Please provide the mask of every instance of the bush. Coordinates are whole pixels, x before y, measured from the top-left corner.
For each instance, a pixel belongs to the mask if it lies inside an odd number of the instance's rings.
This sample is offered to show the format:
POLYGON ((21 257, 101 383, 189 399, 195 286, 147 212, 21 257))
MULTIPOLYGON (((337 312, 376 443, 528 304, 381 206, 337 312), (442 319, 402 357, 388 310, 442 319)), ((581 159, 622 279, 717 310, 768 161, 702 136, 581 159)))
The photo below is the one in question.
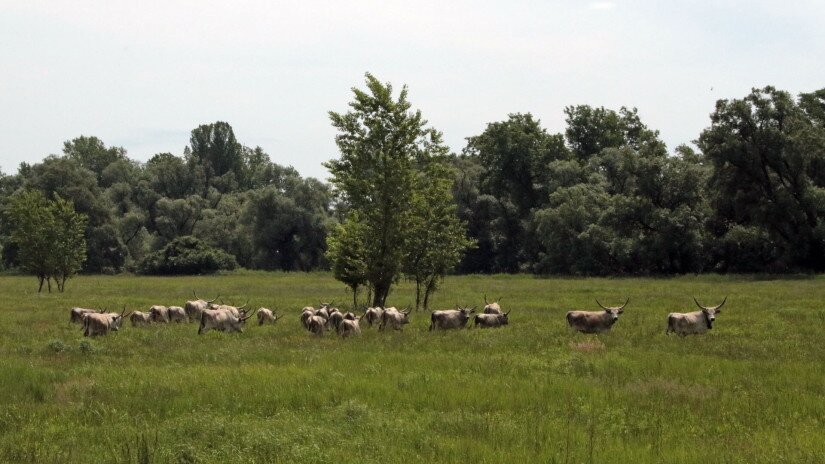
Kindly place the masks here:
POLYGON ((219 249, 211 247, 193 236, 186 236, 177 238, 158 251, 147 255, 139 265, 138 272, 142 274, 170 275, 191 274, 202 274, 213 273, 220 270, 231 270, 237 268, 237 262, 233 256, 219 249))

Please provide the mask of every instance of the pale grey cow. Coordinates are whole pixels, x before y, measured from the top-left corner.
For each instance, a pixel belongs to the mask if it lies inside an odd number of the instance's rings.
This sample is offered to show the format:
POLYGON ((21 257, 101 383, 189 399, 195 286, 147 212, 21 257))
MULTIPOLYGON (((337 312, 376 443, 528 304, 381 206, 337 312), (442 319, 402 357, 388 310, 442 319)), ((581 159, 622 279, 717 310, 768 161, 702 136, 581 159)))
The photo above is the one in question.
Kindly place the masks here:
POLYGON ((199 298, 193 289, 193 295, 195 300, 186 301, 184 308, 186 314, 190 321, 199 321, 203 310, 211 308, 213 302, 221 296, 219 295, 212 300, 206 300, 199 298))
POLYGON ((117 331, 119 328, 124 318, 128 316, 125 307, 122 313, 86 313, 83 318, 83 328, 84 336, 89 337, 93 337, 102 335, 106 335, 111 331, 117 331))
POLYGON ((567 312, 566 317, 567 321, 571 328, 580 332, 587 333, 600 333, 609 331, 614 324, 618 321, 619 315, 623 313, 624 307, 629 303, 629 297, 624 305, 613 307, 606 307, 596 300, 597 304, 605 311, 571 311, 567 312))
POLYGON ((667 319, 668 325, 666 330, 666 334, 673 333, 683 336, 694 334, 703 334, 712 329, 716 316, 720 312, 720 308, 726 303, 727 295, 719 305, 711 307, 706 307, 702 305, 694 298, 696 304, 702 310, 688 313, 669 313, 667 319))
POLYGON ((485 305, 482 312, 485 314, 503 314, 499 303, 503 297, 500 297, 492 303, 489 303, 485 293, 484 298, 485 305))
POLYGON ((453 310, 437 310, 432 312, 431 317, 431 324, 429 327, 429 331, 438 330, 444 330, 465 328, 471 314, 475 312, 476 308, 463 308, 456 306, 457 309, 453 310))
POLYGON ((151 324, 151 319, 150 314, 145 312, 139 311, 134 311, 130 317, 131 324, 133 327, 140 326, 145 326, 151 324))
POLYGON ((511 311, 499 314, 489 313, 476 315, 474 319, 474 326, 482 328, 493 328, 508 325, 509 321, 508 316, 511 311))
POLYGON ((354 319, 345 319, 341 320, 337 328, 337 332, 342 338, 346 338, 350 336, 357 336, 361 334, 360 323, 360 317, 354 316, 354 319))
POLYGON ((242 316, 238 316, 234 313, 225 309, 207 309, 202 312, 198 334, 201 335, 211 330, 216 330, 224 332, 237 332, 242 333, 246 321, 254 315, 254 313, 242 316))
POLYGON ((399 311, 396 307, 391 307, 385 309, 382 315, 381 323, 379 326, 379 330, 383 331, 388 326, 395 330, 403 330, 403 326, 409 323, 409 318, 410 310, 404 311, 399 311))
POLYGON ((170 322, 175 322, 179 323, 184 322, 188 322, 189 320, 185 311, 184 307, 172 306, 167 307, 167 312, 170 322))

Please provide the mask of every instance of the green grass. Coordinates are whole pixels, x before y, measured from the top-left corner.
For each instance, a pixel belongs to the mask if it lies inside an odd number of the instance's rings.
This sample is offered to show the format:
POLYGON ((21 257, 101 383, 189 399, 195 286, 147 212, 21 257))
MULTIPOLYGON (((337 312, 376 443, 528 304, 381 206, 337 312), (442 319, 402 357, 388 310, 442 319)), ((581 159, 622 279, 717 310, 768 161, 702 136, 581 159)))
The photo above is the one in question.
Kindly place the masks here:
MULTIPOLYGON (((298 309, 321 300, 349 301, 345 288, 326 274, 282 274, 244 272, 221 276, 172 278, 82 276, 68 282, 66 294, 37 294, 34 277, 0 276, 0 462, 377 462, 523 462, 820 463, 825 455, 825 350, 821 339, 825 322, 825 278, 782 279, 708 276, 667 279, 542 279, 525 276, 450 276, 434 300, 434 309, 467 303, 481 305, 482 294, 504 296, 502 307, 512 310, 510 325, 501 329, 428 333, 429 314, 417 313, 402 333, 381 333, 365 327, 362 338, 312 337, 299 327, 298 309), (82 338, 80 326, 68 324, 70 306, 144 309, 153 304, 182 305, 194 289, 205 298, 219 291, 225 298, 290 313, 275 326, 248 325, 244 334, 209 333, 198 337, 196 324, 131 328, 91 340, 82 338), (568 309, 595 309, 594 296, 606 304, 617 304, 627 296, 632 300, 611 333, 595 336, 572 333, 563 320, 568 309), (693 295, 709 306, 730 295, 710 334, 684 338, 664 335, 667 312, 693 310, 693 295)), ((411 286, 403 284, 390 296, 390 304, 403 307, 412 301, 411 286)))

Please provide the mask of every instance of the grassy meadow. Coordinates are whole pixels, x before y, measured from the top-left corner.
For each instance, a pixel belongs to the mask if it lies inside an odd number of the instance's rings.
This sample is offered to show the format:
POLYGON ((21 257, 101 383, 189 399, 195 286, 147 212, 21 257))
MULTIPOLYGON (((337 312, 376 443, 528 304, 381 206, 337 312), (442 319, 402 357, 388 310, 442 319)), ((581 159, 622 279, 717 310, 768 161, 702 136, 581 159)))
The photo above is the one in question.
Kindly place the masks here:
MULTIPOLYGON (((669 279, 546 279, 529 276, 451 276, 434 296, 433 310, 460 304, 482 305, 482 295, 501 296, 504 310, 512 309, 510 326, 499 329, 428 333, 429 315, 419 311, 403 332, 379 332, 365 327, 362 338, 313 337, 299 326, 299 308, 330 299, 345 307, 350 300, 344 287, 327 274, 241 272, 218 276, 169 278, 122 276, 82 276, 67 282, 66 293, 37 294, 35 277, 0 275, 0 462, 128 462, 187 463, 353 462, 734 463, 821 463, 825 458, 825 277, 777 278, 694 276, 669 279), (200 297, 213 298, 218 291, 227 301, 269 307, 288 315, 273 326, 259 327, 250 319, 244 334, 209 333, 198 337, 196 324, 128 326, 106 337, 83 339, 80 326, 68 324, 70 306, 143 309, 153 304, 182 305, 196 289, 200 297), (693 296, 709 306, 730 295, 710 334, 683 338, 664 335, 667 312, 694 311, 693 296), (563 319, 567 309, 597 309, 594 297, 609 305, 631 300, 612 332, 597 336, 572 333, 563 319)), ((405 306, 413 301, 412 286, 403 282, 390 296, 391 305, 405 306)))

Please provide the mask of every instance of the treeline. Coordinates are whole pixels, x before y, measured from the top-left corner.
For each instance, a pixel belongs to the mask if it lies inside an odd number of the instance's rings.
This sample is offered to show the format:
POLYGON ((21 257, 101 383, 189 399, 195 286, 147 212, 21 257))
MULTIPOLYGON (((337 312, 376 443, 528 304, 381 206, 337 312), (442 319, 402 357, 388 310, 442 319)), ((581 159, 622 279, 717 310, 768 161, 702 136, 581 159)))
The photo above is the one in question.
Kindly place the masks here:
MULTIPOLYGON (((566 107, 566 126, 561 134, 550 132, 529 114, 511 114, 506 120, 490 123, 482 133, 469 138, 460 155, 445 155, 454 172, 453 194, 459 219, 476 245, 467 250, 455 270, 460 273, 519 272, 586 275, 669 274, 700 272, 825 272, 825 90, 794 96, 767 86, 739 99, 718 101, 707 126, 694 142, 699 151, 682 144, 670 153, 656 130, 649 128, 634 109, 613 110, 588 106, 566 107)), ((302 178, 294 169, 274 163, 260 147, 248 148, 237 141, 229 123, 218 122, 193 129, 189 145, 180 156, 162 152, 143 164, 128 158, 125 148, 107 146, 96 137, 80 137, 65 143, 62 155, 54 155, 37 164, 22 164, 16 175, 0 175, 0 205, 6 206, 16 191, 38 190, 51 199, 62 197, 89 218, 85 226, 86 272, 167 272, 179 255, 195 254, 189 264, 275 270, 327 269, 327 234, 344 224, 350 208, 345 195, 335 196, 332 187, 314 178, 302 178)), ((0 244, 5 268, 20 265, 10 223, 5 219, 0 226, 0 244)))

